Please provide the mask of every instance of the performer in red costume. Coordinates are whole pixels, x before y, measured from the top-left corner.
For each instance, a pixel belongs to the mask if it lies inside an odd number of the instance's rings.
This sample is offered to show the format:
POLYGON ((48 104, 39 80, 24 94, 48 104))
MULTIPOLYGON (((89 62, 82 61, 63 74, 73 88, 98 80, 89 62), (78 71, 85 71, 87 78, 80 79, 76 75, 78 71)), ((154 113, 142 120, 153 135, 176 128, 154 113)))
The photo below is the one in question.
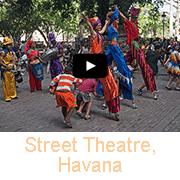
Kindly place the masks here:
MULTIPOLYGON (((40 90, 42 90, 42 80, 38 80, 36 76, 33 72, 33 70, 30 64, 34 61, 38 59, 39 55, 39 51, 36 49, 36 45, 34 41, 30 40, 27 43, 25 50, 25 54, 26 54, 28 58, 28 62, 29 76, 29 81, 31 93, 35 91, 35 89, 40 90)), ((40 70, 40 71, 38 75, 41 76, 43 75, 43 71, 42 66, 40 70)))
POLYGON ((137 20, 140 10, 133 7, 131 7, 131 21, 129 21, 119 10, 119 14, 121 15, 124 20, 124 27, 126 31, 127 39, 126 43, 128 44, 130 48, 125 57, 126 58, 124 59, 132 64, 135 58, 136 59, 137 59, 141 69, 143 78, 145 82, 148 91, 149 89, 151 93, 153 93, 155 101, 157 98, 157 96, 155 92, 156 88, 156 86, 152 69, 150 67, 147 62, 145 58, 145 55, 143 51, 140 47, 138 43, 139 37, 138 21, 137 20))
MULTIPOLYGON (((110 112, 115 114, 116 121, 117 120, 119 120, 119 116, 118 112, 120 111, 120 105, 119 98, 118 94, 119 94, 118 90, 118 86, 115 81, 110 69, 108 65, 108 73, 107 77, 99 79, 104 89, 105 100, 106 100, 110 112)), ((102 34, 106 31, 109 25, 109 23, 106 19, 105 25, 101 30, 101 23, 98 17, 96 17, 89 19, 83 14, 83 18, 86 23, 89 27, 90 32, 91 36, 91 47, 89 53, 92 54, 101 54, 104 52, 102 51, 103 39, 102 34)))

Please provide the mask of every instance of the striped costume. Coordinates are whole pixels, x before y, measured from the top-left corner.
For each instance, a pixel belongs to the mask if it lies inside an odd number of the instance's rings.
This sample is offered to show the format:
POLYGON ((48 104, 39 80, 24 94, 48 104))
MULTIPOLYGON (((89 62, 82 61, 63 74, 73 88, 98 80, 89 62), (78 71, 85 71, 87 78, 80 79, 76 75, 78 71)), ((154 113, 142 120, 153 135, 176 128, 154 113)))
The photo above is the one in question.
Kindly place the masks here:
POLYGON ((71 91, 72 84, 75 83, 82 83, 82 80, 78 78, 76 78, 72 75, 68 74, 60 74, 54 78, 50 84, 50 86, 51 88, 58 84, 56 90, 56 99, 57 103, 56 107, 67 107, 67 111, 68 111, 72 108, 77 107, 76 102, 76 100, 74 96, 71 91))

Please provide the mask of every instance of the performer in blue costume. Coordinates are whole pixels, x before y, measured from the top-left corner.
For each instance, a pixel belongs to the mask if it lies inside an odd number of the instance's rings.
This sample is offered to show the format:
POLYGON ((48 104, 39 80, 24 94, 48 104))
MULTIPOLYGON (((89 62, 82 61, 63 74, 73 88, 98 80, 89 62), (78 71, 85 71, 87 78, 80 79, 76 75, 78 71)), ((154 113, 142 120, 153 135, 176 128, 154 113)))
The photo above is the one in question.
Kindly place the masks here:
POLYGON ((115 11, 112 11, 107 14, 107 19, 110 19, 111 25, 109 26, 108 33, 108 37, 109 41, 108 45, 108 49, 105 54, 106 54, 108 59, 108 63, 109 67, 112 63, 114 59, 115 62, 118 70, 118 76, 120 79, 120 86, 121 86, 124 99, 127 99, 132 100, 132 108, 135 109, 137 108, 137 105, 134 103, 132 91, 132 76, 131 72, 127 66, 126 61, 125 63, 125 58, 120 49, 118 41, 118 34, 119 12, 117 6, 113 6, 115 7, 115 11))

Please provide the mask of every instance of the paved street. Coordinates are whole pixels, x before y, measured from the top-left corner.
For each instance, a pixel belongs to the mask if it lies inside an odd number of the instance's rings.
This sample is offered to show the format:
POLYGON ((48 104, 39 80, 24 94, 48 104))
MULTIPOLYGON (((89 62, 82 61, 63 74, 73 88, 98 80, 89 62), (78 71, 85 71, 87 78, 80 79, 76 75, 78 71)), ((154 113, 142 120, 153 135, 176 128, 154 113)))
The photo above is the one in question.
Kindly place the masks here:
MULTIPOLYGON (((180 131, 180 92, 174 90, 168 91, 165 87, 168 81, 168 77, 165 68, 160 66, 158 79, 156 79, 158 89, 160 90, 158 100, 154 100, 152 95, 145 89, 143 91, 143 95, 139 96, 136 89, 143 83, 141 71, 136 71, 134 74, 135 78, 133 81, 133 89, 135 101, 139 108, 135 110, 131 108, 131 101, 125 100, 121 101, 120 121, 118 122, 114 121, 114 116, 109 114, 107 109, 106 111, 101 110, 102 101, 98 100, 94 100, 91 112, 95 117, 91 120, 86 121, 80 118, 74 113, 71 119, 73 127, 72 129, 66 129, 61 122, 63 119, 60 108, 55 108, 56 102, 54 97, 48 91, 48 87, 50 80, 50 74, 45 74, 45 78, 43 82, 43 91, 37 91, 33 93, 30 93, 28 79, 28 75, 24 76, 24 80, 19 86, 17 90, 19 99, 10 101, 10 103, 4 102, 2 87, 2 82, 0 82, 0 132, 18 132, 16 131, 24 132, 69 132, 78 131, 93 132, 145 132, 180 131)), ((175 88, 175 83, 173 83, 171 87, 175 88)))

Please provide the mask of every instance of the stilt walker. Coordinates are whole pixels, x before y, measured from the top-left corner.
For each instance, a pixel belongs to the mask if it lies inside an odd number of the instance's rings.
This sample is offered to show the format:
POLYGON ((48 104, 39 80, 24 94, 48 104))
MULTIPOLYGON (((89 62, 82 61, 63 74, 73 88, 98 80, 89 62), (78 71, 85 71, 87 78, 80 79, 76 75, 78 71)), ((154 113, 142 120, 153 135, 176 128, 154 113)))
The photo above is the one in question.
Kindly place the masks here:
POLYGON ((114 6, 115 10, 116 11, 112 11, 107 14, 107 19, 110 19, 110 22, 111 24, 108 29, 108 37, 109 41, 108 45, 108 49, 106 53, 106 54, 108 58, 108 63, 109 67, 112 63, 114 59, 115 62, 118 70, 118 75, 120 78, 120 84, 121 86, 124 99, 128 99, 132 101, 132 108, 136 110, 137 106, 134 102, 134 100, 132 92, 132 76, 131 72, 128 67, 125 61, 125 58, 120 49, 119 43, 118 40, 118 30, 119 16, 119 12, 117 6, 114 6))
MULTIPOLYGON (((102 85, 103 86, 105 99, 109 108, 109 110, 110 112, 115 114, 116 121, 117 120, 119 120, 119 116, 120 106, 118 87, 118 86, 115 81, 110 69, 108 65, 108 72, 106 77, 105 78, 101 78, 99 79, 102 85)), ((96 17, 89 19, 83 14, 83 17, 86 23, 89 27, 91 36, 91 47, 89 53, 92 54, 102 54, 103 52, 102 47, 103 43, 103 39, 102 34, 107 30, 109 22, 106 20, 105 26, 104 26, 101 31, 101 23, 98 17, 96 17)))
POLYGON ((138 21, 137 20, 140 10, 133 7, 131 7, 131 21, 129 20, 119 11, 119 13, 122 17, 124 20, 124 27, 126 31, 127 39, 126 43, 128 44, 130 48, 127 53, 124 59, 132 64, 135 58, 137 60, 140 66, 142 73, 143 78, 146 84, 146 87, 148 91, 149 89, 151 93, 153 93, 155 99, 155 96, 157 100, 156 92, 155 94, 156 86, 152 69, 150 67, 147 62, 145 58, 145 55, 143 51, 140 47, 138 43, 139 37, 138 21))

